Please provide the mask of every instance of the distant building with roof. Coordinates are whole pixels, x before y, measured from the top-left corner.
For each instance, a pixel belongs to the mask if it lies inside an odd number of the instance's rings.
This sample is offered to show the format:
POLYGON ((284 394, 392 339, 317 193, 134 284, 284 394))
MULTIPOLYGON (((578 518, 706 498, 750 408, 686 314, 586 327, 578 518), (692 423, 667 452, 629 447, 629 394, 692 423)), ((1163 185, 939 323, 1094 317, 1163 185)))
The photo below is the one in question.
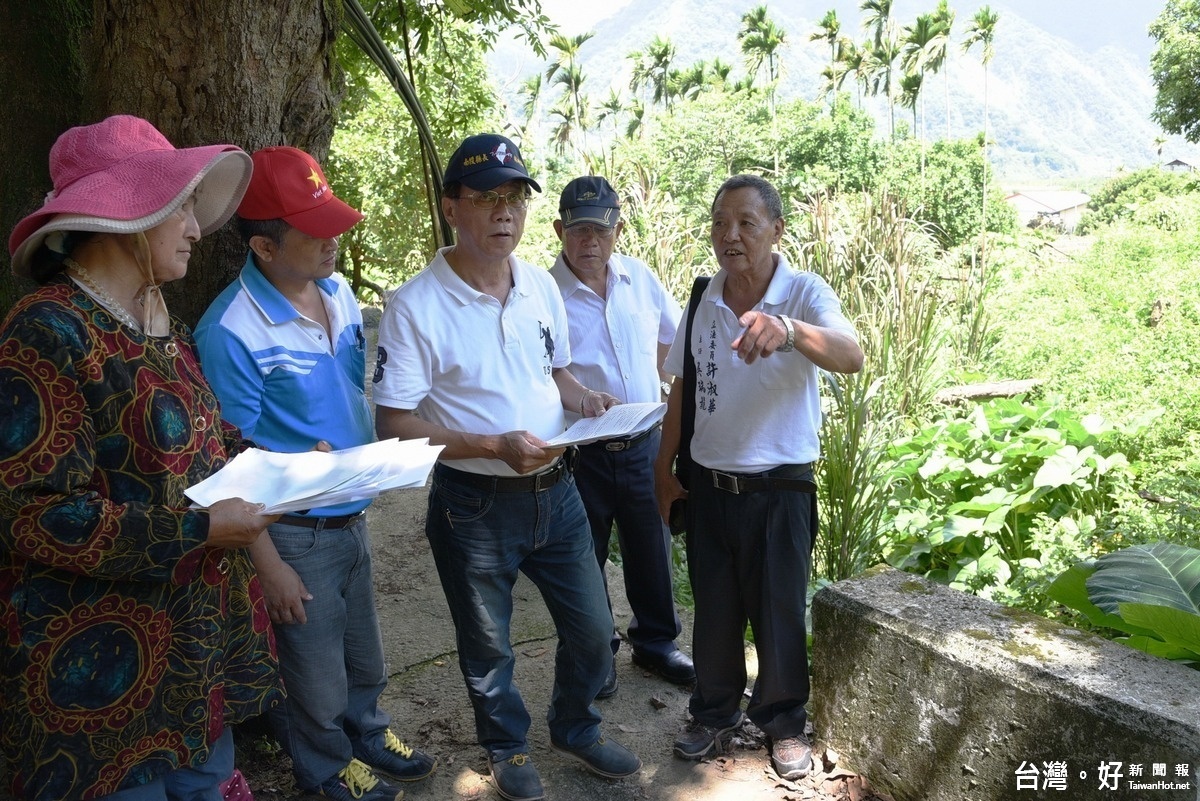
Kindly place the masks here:
POLYGON ((1191 164, 1180 159, 1175 159, 1163 165, 1163 169, 1174 172, 1191 172, 1195 171, 1195 167, 1191 164))
POLYGON ((1031 189, 1018 191, 1007 196, 1006 200, 1016 211, 1019 219, 1023 225, 1034 227, 1049 225, 1069 233, 1074 231, 1090 201, 1090 196, 1081 192, 1065 190, 1051 190, 1031 189))

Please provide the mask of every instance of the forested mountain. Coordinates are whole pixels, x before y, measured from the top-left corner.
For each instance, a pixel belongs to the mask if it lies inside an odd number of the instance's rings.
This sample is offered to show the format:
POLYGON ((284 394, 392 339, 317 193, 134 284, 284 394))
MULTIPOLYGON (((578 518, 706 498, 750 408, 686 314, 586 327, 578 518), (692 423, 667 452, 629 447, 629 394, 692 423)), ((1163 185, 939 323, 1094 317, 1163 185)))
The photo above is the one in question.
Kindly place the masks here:
MULTIPOLYGON (((1149 55, 1155 45, 1144 31, 1160 5, 1123 2, 1047 3, 1043 0, 1006 0, 989 4, 999 17, 994 39, 995 56, 988 69, 989 127, 994 144, 989 155, 1006 181, 1108 175, 1122 168, 1137 168, 1177 158, 1200 164, 1200 148, 1164 134, 1150 118, 1155 91, 1149 76, 1149 55)), ((614 88, 631 99, 629 53, 646 47, 656 36, 669 39, 677 50, 671 66, 681 70, 702 59, 718 58, 733 67, 733 77, 745 76, 746 69, 737 38, 742 14, 758 3, 726 0, 632 0, 593 26, 594 36, 579 48, 579 61, 585 80, 582 90, 597 104, 614 88)), ((827 10, 836 10, 843 35, 865 41, 858 3, 847 0, 789 0, 767 3, 768 14, 786 34, 780 96, 820 100, 831 50, 825 41, 809 41, 827 10)), ((947 136, 947 77, 949 82, 949 136, 956 138, 975 136, 983 127, 984 72, 978 47, 964 55, 959 44, 980 1, 952 3, 956 15, 949 64, 940 73, 926 76, 923 92, 924 135, 928 140, 947 136)), ((494 75, 513 108, 519 109, 518 89, 525 77, 545 69, 547 61, 536 57, 521 43, 503 41, 491 61, 494 75)), ((899 27, 912 24, 917 14, 934 11, 936 1, 896 0, 894 16, 899 27)), ((885 135, 889 124, 887 105, 881 97, 863 96, 861 101, 876 114, 885 135)), ((912 130, 913 113, 896 103, 895 119, 912 130)), ((853 99, 862 94, 850 77, 842 89, 853 99)))

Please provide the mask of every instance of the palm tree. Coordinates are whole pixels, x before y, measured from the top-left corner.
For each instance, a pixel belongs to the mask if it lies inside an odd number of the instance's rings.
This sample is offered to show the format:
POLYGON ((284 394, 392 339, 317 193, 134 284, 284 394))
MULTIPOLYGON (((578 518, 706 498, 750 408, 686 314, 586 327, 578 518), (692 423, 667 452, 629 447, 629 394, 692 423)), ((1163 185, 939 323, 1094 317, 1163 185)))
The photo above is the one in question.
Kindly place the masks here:
POLYGON ((871 94, 878 95, 881 91, 887 99, 890 124, 889 134, 893 139, 895 135, 895 118, 894 114, 895 98, 894 74, 897 60, 902 56, 901 45, 889 25, 888 30, 878 44, 873 45, 868 57, 867 71, 870 81, 871 94))
POLYGON ((837 17, 836 10, 828 10, 816 29, 809 37, 809 41, 824 41, 830 46, 830 60, 827 76, 828 80, 826 85, 831 92, 836 92, 837 86, 841 84, 838 78, 839 48, 841 25, 837 17))
POLYGON ((671 69, 671 64, 676 54, 675 46, 668 38, 657 36, 650 44, 647 53, 650 64, 649 74, 654 91, 653 102, 662 102, 668 111, 670 108, 669 77, 671 69))
POLYGON ((862 24, 863 30, 872 32, 874 47, 880 47, 889 29, 893 24, 891 16, 893 0, 862 0, 859 9, 865 13, 862 24))
POLYGON ((948 5, 948 0, 939 0, 939 5, 933 16, 938 28, 935 60, 936 64, 935 71, 944 71, 945 79, 946 140, 950 139, 950 96, 949 92, 950 78, 949 73, 950 45, 953 26, 956 14, 948 5))
POLYGON ((544 86, 541 73, 534 73, 526 78, 518 90, 518 95, 523 98, 522 111, 525 120, 522 132, 527 135, 533 120, 537 117, 538 109, 541 99, 544 86))
MULTIPOLYGON (((939 43, 937 23, 931 14, 918 15, 914 24, 903 28, 903 45, 902 66, 908 74, 920 76, 916 82, 908 81, 908 90, 915 88, 915 93, 912 99, 914 115, 914 132, 918 131, 916 125, 917 103, 921 100, 920 94, 927 70, 932 69, 937 57, 939 43)), ((923 149, 925 116, 923 103, 921 103, 919 138, 923 149)))
POLYGON ((585 112, 581 101, 582 85, 584 78, 581 68, 577 62, 580 47, 595 35, 591 31, 573 36, 556 33, 550 38, 550 46, 557 51, 557 56, 548 67, 545 74, 546 81, 551 81, 564 87, 564 93, 569 96, 573 111, 575 125, 582 131, 582 122, 585 112))
POLYGON ((786 43, 786 32, 775 24, 767 15, 766 5, 760 5, 742 16, 742 27, 738 34, 738 39, 752 75, 757 75, 765 65, 766 69, 768 108, 773 120, 775 112, 775 86, 780 76, 779 50, 786 43))
POLYGON ((672 88, 672 96, 688 100, 696 98, 704 87, 706 82, 707 64, 702 60, 682 70, 672 70, 669 76, 672 88))
POLYGON ((899 101, 902 107, 912 109, 914 132, 918 129, 918 115, 917 110, 924 76, 919 72, 908 72, 900 79, 900 92, 899 101))
POLYGON ((983 166, 980 237, 980 261, 982 270, 985 262, 987 192, 988 188, 988 66, 994 55, 994 44, 995 28, 998 22, 998 15, 985 5, 978 9, 968 26, 962 47, 964 53, 977 43, 982 46, 982 62, 984 73, 984 103, 982 149, 983 166))

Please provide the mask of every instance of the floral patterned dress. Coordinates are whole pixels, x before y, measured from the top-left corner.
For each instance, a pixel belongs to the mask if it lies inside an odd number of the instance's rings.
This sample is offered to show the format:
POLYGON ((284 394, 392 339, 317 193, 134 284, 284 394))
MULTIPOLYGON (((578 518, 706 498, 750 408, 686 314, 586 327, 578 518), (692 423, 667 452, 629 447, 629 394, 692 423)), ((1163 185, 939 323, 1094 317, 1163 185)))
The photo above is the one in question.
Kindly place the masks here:
POLYGON ((13 793, 31 800, 87 799, 146 783, 178 767, 200 763, 225 726, 264 712, 282 697, 272 632, 259 584, 246 550, 207 548, 208 512, 190 509, 183 490, 221 467, 230 455, 250 445, 233 425, 221 422, 217 400, 201 372, 190 330, 175 319, 169 337, 148 337, 123 325, 68 279, 60 276, 19 301, 0 326, 0 690, 0 740, 13 793))

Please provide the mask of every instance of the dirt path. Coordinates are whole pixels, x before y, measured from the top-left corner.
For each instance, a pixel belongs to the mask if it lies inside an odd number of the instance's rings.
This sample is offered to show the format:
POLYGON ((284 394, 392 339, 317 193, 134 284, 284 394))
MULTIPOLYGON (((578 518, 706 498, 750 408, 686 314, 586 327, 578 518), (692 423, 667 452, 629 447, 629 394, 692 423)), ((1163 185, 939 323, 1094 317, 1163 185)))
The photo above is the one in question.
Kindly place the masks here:
MULTIPOLYGON (((631 663, 626 648, 618 656, 619 691, 615 697, 599 702, 606 733, 634 750, 645 763, 637 777, 615 782, 590 775, 575 763, 550 751, 544 716, 552 683, 555 640, 552 622, 534 586, 523 578, 516 589, 513 637, 518 655, 516 679, 533 719, 530 735, 531 754, 544 782, 548 799, 652 799, 659 801, 771 801, 790 799, 873 799, 857 776, 837 770, 795 783, 779 780, 768 766, 767 752, 751 733, 741 739, 734 753, 702 764, 679 761, 671 752, 672 739, 685 723, 688 691, 651 676, 631 663)), ((440 767, 432 778, 405 787, 407 800, 500 799, 487 775, 484 752, 475 742, 473 720, 457 661, 447 608, 423 532, 425 490, 394 491, 378 499, 368 512, 375 557, 377 599, 391 679, 383 701, 401 738, 440 757, 440 767)), ((259 800, 300 798, 287 771, 286 756, 253 752, 255 743, 242 738, 240 761, 259 800)), ((612 572, 609 581, 619 626, 627 624, 629 612, 618 573, 612 572)), ((691 642, 691 619, 685 615, 685 631, 680 641, 685 647, 691 642)))

